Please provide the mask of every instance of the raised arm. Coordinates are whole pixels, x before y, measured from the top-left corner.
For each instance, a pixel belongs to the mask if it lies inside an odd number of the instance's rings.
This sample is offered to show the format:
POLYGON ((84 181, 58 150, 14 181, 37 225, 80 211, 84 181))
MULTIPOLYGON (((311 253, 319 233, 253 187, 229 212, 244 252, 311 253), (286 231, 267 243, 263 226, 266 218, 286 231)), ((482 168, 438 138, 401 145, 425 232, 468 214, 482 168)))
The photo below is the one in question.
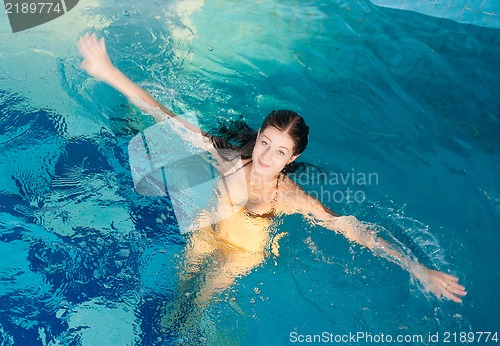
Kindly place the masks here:
MULTIPOLYGON (((130 102, 134 104, 150 115, 154 117, 157 122, 175 118, 175 124, 194 133, 201 134, 205 139, 207 135, 203 130, 183 119, 178 117, 154 99, 151 95, 138 85, 132 81, 116 67, 111 62, 106 49, 104 38, 98 40, 95 34, 90 35, 87 33, 78 40, 78 48, 80 53, 84 59, 81 66, 89 75, 108 84, 126 96, 130 102)), ((194 143, 199 145, 205 147, 209 141, 204 140, 203 143, 194 143)), ((194 140, 195 136, 191 136, 190 140, 194 140)))
POLYGON ((359 221, 353 216, 340 216, 330 210, 326 207, 318 200, 308 195, 299 187, 290 181, 289 188, 288 197, 294 199, 288 201, 288 206, 294 206, 289 212, 301 213, 305 217, 326 228, 342 234, 350 240, 368 248, 375 254, 385 258, 390 261, 399 265, 404 269, 408 271, 423 284, 425 288, 433 293, 439 298, 445 297, 456 302, 461 302, 460 297, 465 296, 466 292, 464 287, 458 283, 458 279, 454 276, 438 271, 427 268, 410 257, 400 252, 396 247, 377 235, 374 225, 363 223, 359 221))

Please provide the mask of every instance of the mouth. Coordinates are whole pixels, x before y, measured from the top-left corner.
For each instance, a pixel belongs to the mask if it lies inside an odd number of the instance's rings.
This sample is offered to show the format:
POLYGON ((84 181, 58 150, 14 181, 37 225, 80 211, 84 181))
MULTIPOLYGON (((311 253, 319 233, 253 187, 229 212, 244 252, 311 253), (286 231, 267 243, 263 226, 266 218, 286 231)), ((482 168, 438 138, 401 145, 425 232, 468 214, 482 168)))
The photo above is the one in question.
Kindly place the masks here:
POLYGON ((271 166, 267 165, 266 165, 259 160, 258 161, 258 165, 263 168, 267 168, 271 166))

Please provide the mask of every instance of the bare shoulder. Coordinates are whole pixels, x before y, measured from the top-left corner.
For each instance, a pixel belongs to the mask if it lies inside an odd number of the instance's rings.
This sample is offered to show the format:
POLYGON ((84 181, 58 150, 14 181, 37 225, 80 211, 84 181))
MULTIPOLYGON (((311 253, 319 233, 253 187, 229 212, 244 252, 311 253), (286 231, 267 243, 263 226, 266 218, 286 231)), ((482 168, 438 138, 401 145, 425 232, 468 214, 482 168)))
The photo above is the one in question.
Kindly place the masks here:
POLYGON ((286 214, 291 214, 300 212, 300 204, 305 201, 306 195, 302 188, 289 177, 285 175, 279 179, 279 186, 277 200, 277 208, 281 211, 286 214))
POLYGON ((324 219, 330 216, 338 216, 338 215, 326 207, 317 199, 305 192, 300 186, 287 176, 284 176, 280 182, 280 187, 278 197, 278 207, 283 213, 290 214, 299 213, 308 216, 312 215, 317 218, 324 219))
POLYGON ((288 175, 283 175, 285 176, 280 176, 279 181, 280 192, 283 193, 287 193, 291 195, 298 195, 302 193, 304 193, 301 187, 291 179, 288 175))
POLYGON ((219 140, 218 142, 218 137, 209 136, 205 136, 205 150, 210 153, 211 157, 216 163, 214 167, 219 171, 220 175, 224 176, 229 173, 237 171, 241 169, 241 167, 246 165, 250 160, 241 158, 240 153, 237 148, 231 147, 228 143, 227 146, 221 145, 219 140))

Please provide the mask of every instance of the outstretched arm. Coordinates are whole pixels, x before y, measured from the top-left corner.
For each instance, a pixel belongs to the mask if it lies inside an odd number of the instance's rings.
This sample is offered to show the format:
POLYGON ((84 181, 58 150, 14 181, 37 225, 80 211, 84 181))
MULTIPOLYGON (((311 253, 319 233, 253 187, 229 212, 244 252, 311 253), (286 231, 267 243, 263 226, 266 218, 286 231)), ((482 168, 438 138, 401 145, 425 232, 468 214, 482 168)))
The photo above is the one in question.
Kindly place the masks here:
MULTIPOLYGON (((192 132, 200 134, 206 137, 207 134, 199 128, 174 114, 154 99, 151 95, 138 85, 132 81, 116 67, 111 62, 106 49, 104 38, 98 39, 94 33, 90 35, 87 33, 78 40, 78 48, 80 53, 84 59, 81 66, 89 75, 108 84, 126 96, 130 102, 134 104, 150 115, 154 117, 157 122, 163 121, 169 118, 175 118, 177 127, 178 125, 192 132)), ((204 141, 206 145, 209 141, 204 141)))
POLYGON ((445 297, 456 302, 461 302, 460 297, 465 296, 466 292, 464 287, 458 283, 458 279, 454 276, 438 271, 427 268, 411 258, 402 253, 394 246, 382 238, 378 236, 375 229, 369 225, 359 221, 353 216, 340 216, 336 214, 323 205, 320 201, 308 195, 299 187, 293 183, 291 183, 293 193, 288 194, 295 200, 288 205, 295 205, 297 209, 293 212, 301 213, 308 218, 313 220, 318 224, 328 229, 341 233, 350 240, 368 248, 375 254, 385 258, 390 261, 399 265, 412 274, 423 284, 425 288, 432 292, 439 298, 445 297))

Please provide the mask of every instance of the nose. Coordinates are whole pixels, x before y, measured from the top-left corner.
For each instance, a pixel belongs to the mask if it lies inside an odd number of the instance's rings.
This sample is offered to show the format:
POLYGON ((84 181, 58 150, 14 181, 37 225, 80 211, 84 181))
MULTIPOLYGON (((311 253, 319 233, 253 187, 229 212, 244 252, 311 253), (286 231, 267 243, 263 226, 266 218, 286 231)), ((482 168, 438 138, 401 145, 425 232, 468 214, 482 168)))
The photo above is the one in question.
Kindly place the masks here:
POLYGON ((261 155, 261 161, 263 161, 265 163, 269 161, 271 155, 271 151, 268 149, 266 149, 261 155))

